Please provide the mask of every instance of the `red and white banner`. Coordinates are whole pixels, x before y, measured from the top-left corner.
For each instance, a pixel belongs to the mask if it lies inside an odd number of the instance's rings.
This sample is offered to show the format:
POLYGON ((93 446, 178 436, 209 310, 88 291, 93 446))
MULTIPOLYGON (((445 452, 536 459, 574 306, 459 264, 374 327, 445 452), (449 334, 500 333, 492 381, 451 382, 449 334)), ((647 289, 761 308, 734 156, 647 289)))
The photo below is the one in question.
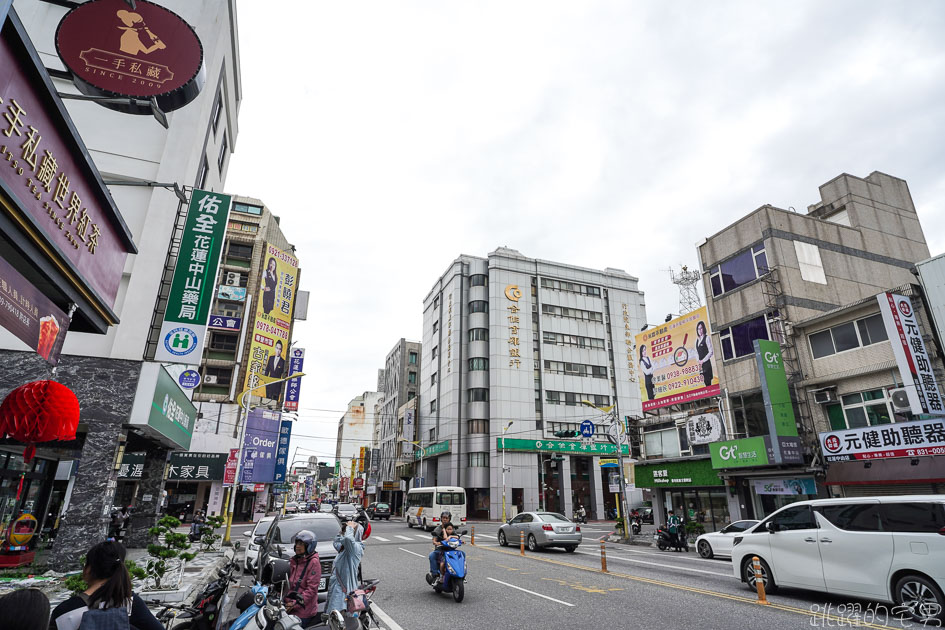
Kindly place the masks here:
POLYGON ((933 419, 912 422, 898 423, 853 429, 820 433, 821 446, 827 462, 831 462, 925 456, 932 455, 945 455, 945 419, 933 419))
POLYGON ((236 477, 238 457, 239 449, 230 449, 229 455, 225 466, 223 487, 231 486, 234 484, 236 477))
POLYGON ((885 326, 910 403, 913 414, 926 414, 941 415, 943 411, 942 401, 937 383, 910 299, 905 296, 888 292, 876 295, 885 326))

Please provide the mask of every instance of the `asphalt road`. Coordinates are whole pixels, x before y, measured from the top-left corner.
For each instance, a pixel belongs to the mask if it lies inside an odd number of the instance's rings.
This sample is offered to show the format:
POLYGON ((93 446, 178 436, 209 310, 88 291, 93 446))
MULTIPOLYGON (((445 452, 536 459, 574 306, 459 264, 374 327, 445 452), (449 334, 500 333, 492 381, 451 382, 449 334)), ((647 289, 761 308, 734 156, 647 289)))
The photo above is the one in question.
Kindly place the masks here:
POLYGON ((695 553, 660 552, 655 548, 607 545, 608 574, 600 572, 600 539, 611 532, 605 523, 582 526, 585 541, 574 554, 554 549, 520 555, 518 547, 500 548, 496 541, 497 523, 475 523, 476 546, 466 544, 468 574, 464 602, 456 604, 450 595, 437 595, 423 578, 428 569, 427 555, 432 549, 429 534, 408 527, 401 521, 373 522, 362 565, 364 578, 381 578, 375 601, 389 630, 439 630, 457 627, 500 629, 539 628, 636 627, 670 629, 757 627, 777 629, 845 626, 915 628, 917 624, 890 619, 881 604, 786 588, 768 597, 771 606, 758 605, 756 595, 733 577, 729 561, 722 559, 704 560, 695 553))

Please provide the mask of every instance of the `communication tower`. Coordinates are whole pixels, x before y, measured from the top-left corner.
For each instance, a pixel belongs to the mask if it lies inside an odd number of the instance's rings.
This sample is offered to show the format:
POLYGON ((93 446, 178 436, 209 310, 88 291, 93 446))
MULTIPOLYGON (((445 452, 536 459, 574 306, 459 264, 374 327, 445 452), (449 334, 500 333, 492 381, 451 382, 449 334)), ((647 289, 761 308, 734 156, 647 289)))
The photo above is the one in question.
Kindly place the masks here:
POLYGON ((686 265, 683 265, 680 272, 675 272, 671 267, 669 270, 672 282, 679 287, 679 314, 683 315, 697 309, 702 306, 701 299, 697 287, 701 280, 701 273, 695 270, 689 270, 686 265))

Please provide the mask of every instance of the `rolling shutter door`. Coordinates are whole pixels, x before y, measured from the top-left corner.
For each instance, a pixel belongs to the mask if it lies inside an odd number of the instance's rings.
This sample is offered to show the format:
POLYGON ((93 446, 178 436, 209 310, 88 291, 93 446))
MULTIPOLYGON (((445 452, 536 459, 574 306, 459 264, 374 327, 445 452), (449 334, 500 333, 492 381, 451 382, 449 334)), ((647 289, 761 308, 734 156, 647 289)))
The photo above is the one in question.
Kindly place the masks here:
POLYGON ((945 493, 945 484, 907 484, 865 485, 842 485, 844 497, 894 496, 911 495, 916 494, 920 495, 937 494, 945 493))

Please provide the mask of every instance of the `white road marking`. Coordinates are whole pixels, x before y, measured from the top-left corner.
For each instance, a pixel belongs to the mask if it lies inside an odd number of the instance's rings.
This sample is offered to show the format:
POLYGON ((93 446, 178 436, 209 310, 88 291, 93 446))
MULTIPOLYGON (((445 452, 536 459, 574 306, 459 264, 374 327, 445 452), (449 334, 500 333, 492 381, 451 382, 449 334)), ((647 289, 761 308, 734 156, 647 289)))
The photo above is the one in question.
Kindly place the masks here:
POLYGON ((426 558, 427 556, 422 555, 406 549, 402 548, 397 548, 400 550, 412 555, 423 558, 426 558))
POLYGON ((676 559, 711 563, 715 565, 719 565, 720 561, 716 559, 706 559, 696 556, 691 556, 687 554, 678 554, 675 552, 649 552, 632 549, 621 549, 619 550, 638 554, 656 556, 667 556, 676 559))
MULTIPOLYGON (((732 577, 732 573, 722 573, 702 570, 670 564, 651 562, 640 560, 625 558, 608 553, 607 556, 608 560, 616 560, 665 568, 670 568, 682 570, 688 572, 692 572, 727 577, 732 577)), ((600 558, 600 553, 593 553, 576 551, 577 554, 586 555, 600 558)))
POLYGON ((372 602, 371 606, 371 610, 383 621, 389 630, 403 630, 403 628, 398 624, 388 615, 372 602))
POLYGON ((384 542, 389 542, 389 539, 378 536, 375 535, 374 538, 379 541, 384 542))
POLYGON ((538 593, 489 577, 487 579, 496 583, 524 592, 549 600, 561 604, 574 608, 574 604, 569 603, 538 593))
POLYGON ((409 537, 401 535, 396 535, 397 538, 408 541, 413 542, 413 539, 409 538, 409 537))
POLYGON ((427 535, 415 535, 415 537, 420 539, 423 540, 430 540, 431 538, 431 536, 427 535))

